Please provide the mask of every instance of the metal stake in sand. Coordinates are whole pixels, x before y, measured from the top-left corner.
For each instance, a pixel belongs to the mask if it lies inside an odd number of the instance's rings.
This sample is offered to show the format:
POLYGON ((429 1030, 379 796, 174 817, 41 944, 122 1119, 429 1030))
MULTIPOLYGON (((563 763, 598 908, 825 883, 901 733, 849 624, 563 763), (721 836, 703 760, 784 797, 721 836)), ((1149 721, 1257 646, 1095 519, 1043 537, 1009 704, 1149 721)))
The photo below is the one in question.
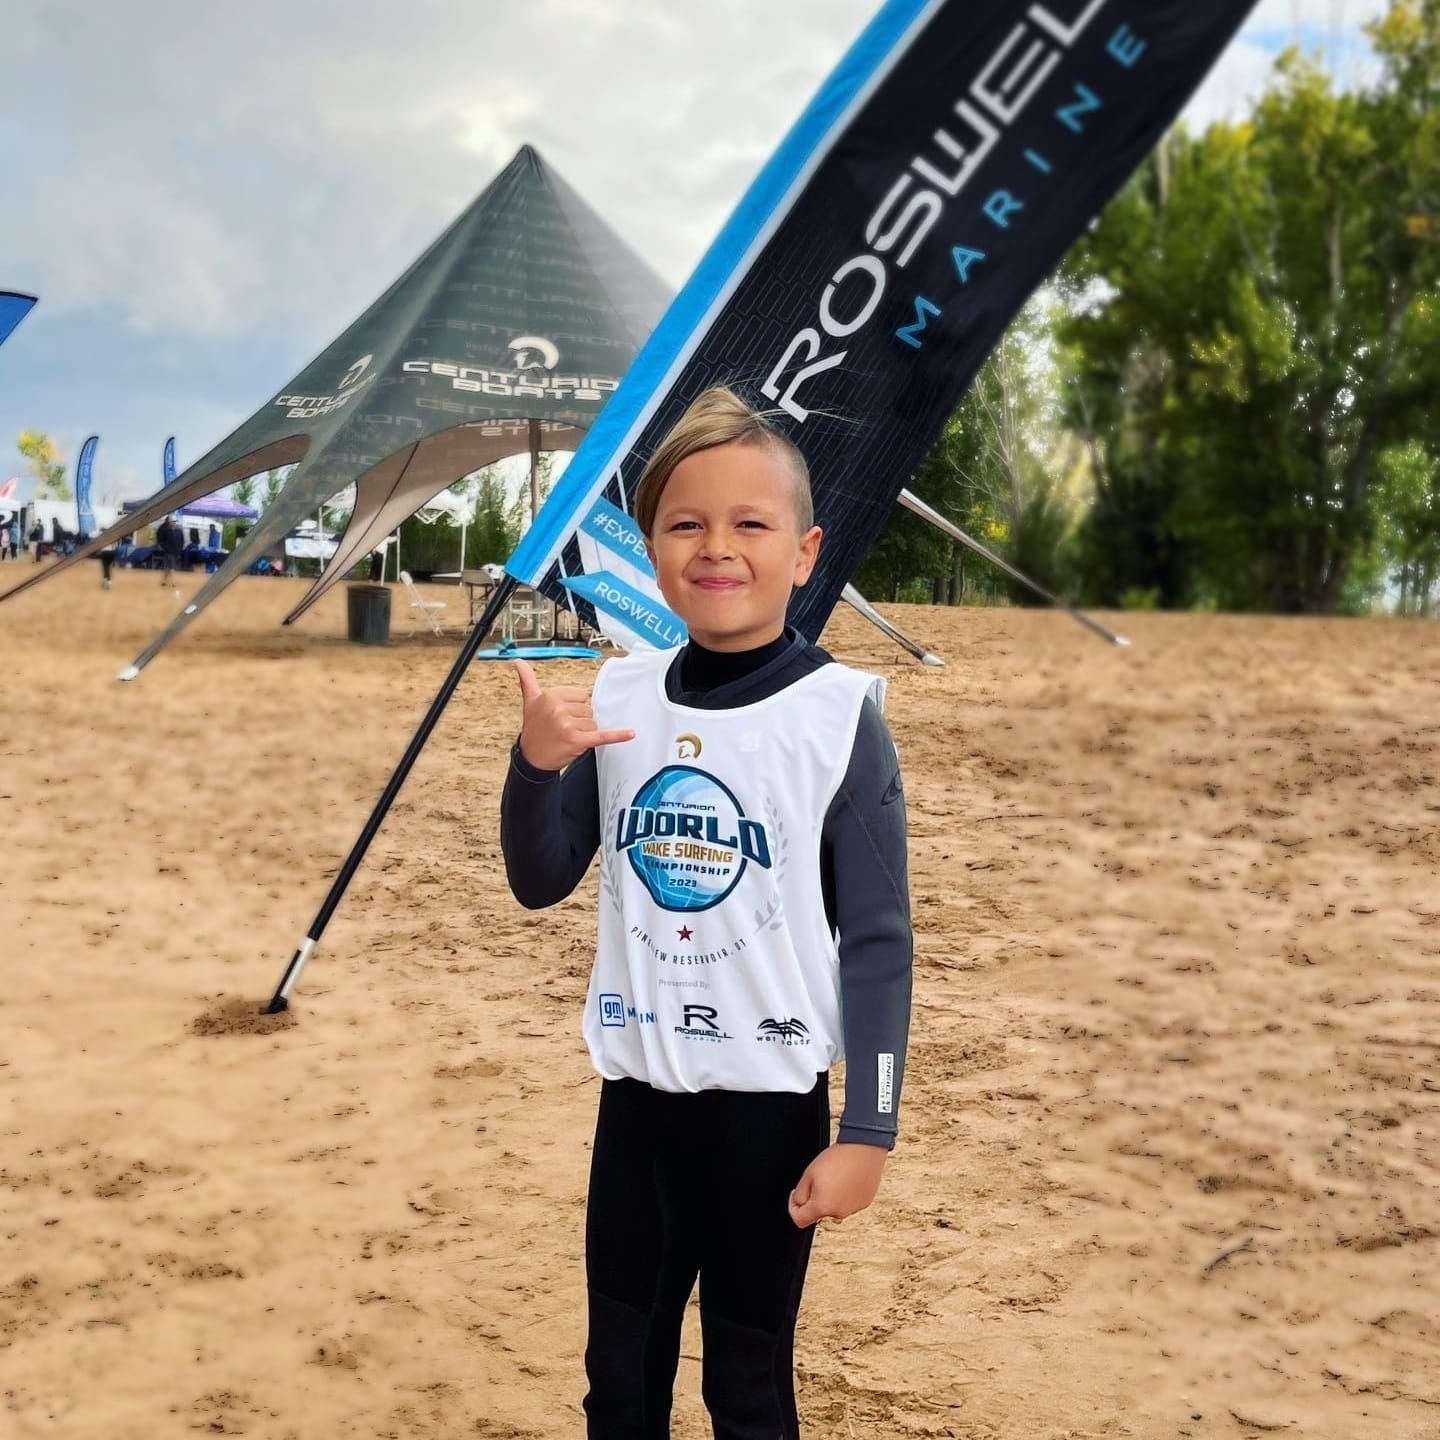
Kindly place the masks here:
POLYGON ((1055 607, 1062 610, 1078 623, 1112 644, 1119 646, 1128 646, 1132 643, 1126 638, 1110 630, 1052 594, 967 534, 907 489, 902 489, 898 497, 900 503, 947 535, 986 559, 1055 607))
POLYGON ((289 996, 409 774, 469 666, 515 589, 517 581, 508 574, 495 590, 477 623, 472 627, 456 659, 379 798, 356 841, 342 865, 309 930, 290 961, 275 992, 262 1014, 274 1014, 287 1010, 289 996))
POLYGON ((853 585, 847 583, 842 592, 842 599, 889 638, 925 665, 934 667, 943 666, 944 660, 912 640, 876 610, 853 585))

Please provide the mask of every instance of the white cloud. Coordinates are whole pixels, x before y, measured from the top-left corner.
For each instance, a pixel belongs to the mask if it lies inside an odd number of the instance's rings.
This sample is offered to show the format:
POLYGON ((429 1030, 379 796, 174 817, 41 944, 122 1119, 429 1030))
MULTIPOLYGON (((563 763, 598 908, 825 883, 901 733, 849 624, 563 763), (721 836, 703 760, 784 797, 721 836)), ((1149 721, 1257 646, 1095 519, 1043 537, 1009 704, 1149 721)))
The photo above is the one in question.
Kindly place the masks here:
POLYGON ((1389 8, 1390 0, 1260 0, 1232 45, 1224 52, 1184 112, 1186 121, 1196 130, 1216 120, 1236 119, 1247 111, 1271 79, 1277 54, 1287 45, 1298 44, 1310 51, 1318 49, 1321 58, 1341 86, 1358 86, 1374 76, 1373 59, 1362 26, 1382 16, 1389 8))
MULTIPOLYGON (((5 158, 0 284, 39 292, 42 303, 0 365, 45 354, 53 372, 0 391, 0 442, 25 423, 70 434, 103 427, 116 438, 105 453, 143 478, 170 428, 193 457, 256 406, 380 293, 528 141, 672 284, 679 286, 746 186, 880 0, 533 0, 507 7, 468 0, 250 0, 235 6, 180 0, 7 0, 0 58, 0 148, 5 158), (78 392, 55 359, 80 336, 107 384, 78 392)), ((1277 46, 1291 35, 1343 34, 1351 44, 1332 51, 1355 65, 1357 26, 1385 11, 1385 0, 1263 0, 1188 112, 1192 124, 1239 111, 1265 84, 1277 46)))

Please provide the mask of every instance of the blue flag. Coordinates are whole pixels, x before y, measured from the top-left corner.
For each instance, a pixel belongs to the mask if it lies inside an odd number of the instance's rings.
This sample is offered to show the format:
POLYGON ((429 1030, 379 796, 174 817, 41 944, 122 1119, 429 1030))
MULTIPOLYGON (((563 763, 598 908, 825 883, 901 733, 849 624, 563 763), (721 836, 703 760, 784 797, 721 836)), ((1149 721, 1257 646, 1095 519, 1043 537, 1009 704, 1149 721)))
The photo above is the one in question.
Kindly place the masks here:
POLYGON ((96 520, 92 507, 94 457, 99 443, 99 437, 93 435, 84 442, 76 465, 75 488, 78 534, 86 538, 94 536, 97 530, 96 520))
POLYGON ((507 565, 510 574, 575 607, 624 645, 656 645, 684 630, 665 608, 628 516, 642 466, 690 402, 710 385, 728 383, 776 420, 807 457, 824 541, 812 580, 792 599, 790 622, 815 639, 906 483, 1008 324, 1072 243, 1153 146, 1253 7, 1249 0, 889 0, 832 74, 759 175, 635 360, 507 565))
POLYGON ((0 291, 0 346, 4 343, 10 334, 36 303, 36 297, 8 291, 0 291))
POLYGON ((175 437, 171 436, 165 443, 163 454, 163 484, 168 487, 176 477, 175 437))

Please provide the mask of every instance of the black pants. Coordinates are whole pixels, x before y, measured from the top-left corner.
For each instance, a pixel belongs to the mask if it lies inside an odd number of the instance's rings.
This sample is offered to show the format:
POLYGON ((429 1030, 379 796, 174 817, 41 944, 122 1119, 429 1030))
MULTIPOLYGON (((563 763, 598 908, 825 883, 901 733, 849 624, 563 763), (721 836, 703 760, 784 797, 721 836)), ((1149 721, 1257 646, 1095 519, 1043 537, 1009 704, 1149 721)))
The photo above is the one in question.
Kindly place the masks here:
POLYGON ((591 1168, 586 1234, 589 1334, 585 1359, 590 1388, 585 1401, 589 1440, 667 1440, 685 1305, 699 1278, 703 1360, 702 1391, 716 1440, 799 1440, 793 1381, 793 1337, 814 1230, 798 1230, 788 1215, 787 1197, 808 1164, 830 1142, 827 1076, 822 1074, 809 1094, 707 1092, 670 1095, 633 1080, 603 1082, 591 1168))

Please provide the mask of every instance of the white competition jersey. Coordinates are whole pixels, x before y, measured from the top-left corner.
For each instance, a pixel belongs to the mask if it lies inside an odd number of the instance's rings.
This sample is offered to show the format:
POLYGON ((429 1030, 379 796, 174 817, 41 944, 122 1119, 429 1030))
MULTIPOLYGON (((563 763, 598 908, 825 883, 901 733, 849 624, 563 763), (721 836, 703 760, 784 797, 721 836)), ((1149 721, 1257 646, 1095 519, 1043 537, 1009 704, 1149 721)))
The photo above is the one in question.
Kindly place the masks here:
POLYGON ((883 700, 885 682, 832 662, 764 700, 735 709, 701 710, 674 704, 664 692, 674 651, 639 653, 604 665, 591 700, 598 728, 633 728, 637 739, 596 750, 601 821, 598 943, 583 1028, 595 1067, 605 1078, 633 1077, 662 1090, 809 1091, 818 1073, 843 1058, 837 948, 825 916, 819 873, 823 819, 849 765, 863 699, 883 700))

